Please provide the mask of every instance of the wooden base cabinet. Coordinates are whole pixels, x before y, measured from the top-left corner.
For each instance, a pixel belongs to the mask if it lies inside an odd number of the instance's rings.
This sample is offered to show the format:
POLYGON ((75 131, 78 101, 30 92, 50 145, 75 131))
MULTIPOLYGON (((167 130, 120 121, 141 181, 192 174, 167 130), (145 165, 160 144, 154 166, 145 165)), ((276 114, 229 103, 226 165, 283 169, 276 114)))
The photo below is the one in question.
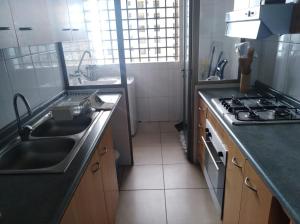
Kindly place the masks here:
POLYGON ((116 179, 117 175, 115 165, 115 155, 113 147, 112 134, 112 130, 110 127, 106 132, 106 133, 103 139, 103 144, 100 144, 98 149, 97 150, 98 155, 99 153, 100 161, 101 171, 103 182, 104 193, 107 211, 108 219, 108 223, 110 224, 114 224, 115 222, 116 209, 117 209, 119 193, 117 178, 116 179))
POLYGON ((228 151, 227 165, 225 185, 224 207, 223 224, 235 224, 239 223, 240 204, 242 195, 243 183, 243 171, 245 167, 245 159, 243 156, 232 142, 227 143, 228 151))
POLYGON ((205 148, 203 143, 201 139, 202 139, 201 137, 205 138, 206 119, 207 113, 207 107, 204 101, 199 96, 198 105, 198 127, 197 125, 198 131, 198 147, 197 145, 198 151, 198 160, 203 171, 204 164, 205 154, 205 148))
POLYGON ((118 200, 118 187, 113 146, 112 139, 112 131, 110 126, 106 130, 102 139, 98 145, 96 150, 84 174, 81 179, 80 183, 76 190, 72 199, 61 221, 61 224, 114 224, 118 200))
MULTIPOLYGON (((223 211, 223 224, 291 224, 292 222, 288 217, 278 201, 272 194, 261 178, 258 175, 247 159, 243 155, 233 140, 216 117, 207 106, 201 97, 199 97, 198 120, 201 127, 205 125, 205 119, 209 120, 228 149, 225 186, 224 204, 223 211)), ((200 164, 202 161, 202 151, 201 144, 198 145, 199 160, 200 164)), ((205 127, 203 132, 199 131, 198 138, 205 133, 205 127)))

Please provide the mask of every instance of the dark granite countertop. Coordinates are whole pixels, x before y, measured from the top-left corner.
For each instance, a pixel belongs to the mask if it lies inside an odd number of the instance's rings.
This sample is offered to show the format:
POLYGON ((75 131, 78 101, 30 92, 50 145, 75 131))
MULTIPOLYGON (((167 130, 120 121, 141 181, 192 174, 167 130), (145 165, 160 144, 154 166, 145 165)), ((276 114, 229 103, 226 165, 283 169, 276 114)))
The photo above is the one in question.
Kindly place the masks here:
POLYGON ((81 148, 65 173, 55 174, 33 174, 11 175, 0 175, 0 209, 1 215, 0 220, 0 224, 8 223, 11 224, 18 223, 42 224, 59 223, 73 195, 73 194, 77 187, 88 163, 95 149, 95 146, 101 137, 103 132, 106 127, 121 96, 120 94, 106 94, 102 99, 107 102, 115 103, 115 107, 110 111, 106 111, 96 120, 92 129, 88 134, 81 148))
POLYGON ((212 98, 226 97, 230 97, 233 95, 241 95, 238 88, 219 88, 217 89, 203 89, 199 91, 199 93, 207 103, 210 109, 217 117, 221 122, 224 127, 240 148, 242 152, 249 161, 256 169, 258 173, 268 186, 274 195, 278 200, 295 223, 300 224, 300 182, 298 179, 300 176, 300 124, 273 124, 236 126, 231 124, 226 120, 222 116, 211 101, 212 98))

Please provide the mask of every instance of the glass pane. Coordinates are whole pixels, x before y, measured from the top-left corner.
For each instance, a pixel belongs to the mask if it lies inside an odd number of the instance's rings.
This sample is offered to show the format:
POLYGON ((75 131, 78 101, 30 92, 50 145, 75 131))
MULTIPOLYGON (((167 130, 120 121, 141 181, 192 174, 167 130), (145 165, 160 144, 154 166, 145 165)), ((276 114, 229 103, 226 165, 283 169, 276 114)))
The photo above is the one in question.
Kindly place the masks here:
POLYGON ((136 19, 137 18, 136 11, 137 10, 128 10, 128 19, 136 19))
POLYGON ((130 43, 131 48, 138 48, 138 40, 137 39, 135 40, 131 40, 130 43))
POLYGON ((129 29, 137 29, 137 20, 129 20, 129 29))

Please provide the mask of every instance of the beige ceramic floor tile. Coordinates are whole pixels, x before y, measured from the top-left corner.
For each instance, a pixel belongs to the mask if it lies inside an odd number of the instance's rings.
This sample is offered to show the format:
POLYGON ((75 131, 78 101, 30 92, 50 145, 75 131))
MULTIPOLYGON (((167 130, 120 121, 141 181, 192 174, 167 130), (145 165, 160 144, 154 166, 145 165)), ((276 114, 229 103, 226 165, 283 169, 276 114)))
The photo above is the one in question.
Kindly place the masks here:
POLYGON ((152 134, 138 134, 132 139, 133 145, 133 147, 143 147, 152 146, 157 145, 155 146, 161 145, 161 138, 159 133, 154 134, 150 133, 152 134))
POLYGON ((185 154, 183 149, 181 147, 175 146, 163 146, 162 149, 163 164, 169 164, 184 163, 188 163, 188 161, 185 154))
POLYGON ((161 150, 161 146, 152 146, 148 147, 134 147, 133 152, 134 160, 134 164, 137 165, 162 164, 162 157, 161 150))
POLYGON ((118 209, 116 221, 116 224, 166 224, 166 218, 165 207, 164 190, 139 190, 137 191, 121 191, 120 194, 118 209))
POLYGON ((210 194, 208 189, 181 189, 179 190, 166 190, 166 198, 167 214, 168 224, 219 224, 219 217, 211 199, 210 194))
POLYGON ((179 138, 179 134, 177 133, 161 133, 161 144, 164 146, 181 146, 181 144, 179 138))
POLYGON ((125 169, 122 176, 121 186, 121 190, 128 190, 147 189, 162 189, 164 188, 163 177, 162 165, 135 165, 135 166, 125 169))
POLYGON ((202 174, 201 175, 200 167, 194 165, 189 163, 185 164, 181 164, 163 165, 164 173, 165 188, 167 189, 188 188, 207 188, 207 186, 204 178, 202 174))
POLYGON ((159 125, 160 125, 160 129, 161 133, 178 133, 174 125, 178 122, 160 122, 159 125))
POLYGON ((139 134, 151 134, 160 133, 160 127, 159 122, 140 122, 142 123, 138 123, 138 127, 137 132, 139 134))

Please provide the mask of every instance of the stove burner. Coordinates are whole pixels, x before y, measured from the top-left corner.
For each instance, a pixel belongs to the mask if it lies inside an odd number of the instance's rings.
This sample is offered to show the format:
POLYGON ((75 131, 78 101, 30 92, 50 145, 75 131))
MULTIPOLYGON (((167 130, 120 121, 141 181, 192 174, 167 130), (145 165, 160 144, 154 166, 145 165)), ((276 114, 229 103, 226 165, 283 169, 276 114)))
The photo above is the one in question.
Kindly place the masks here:
POLYGON ((241 99, 239 99, 234 96, 233 95, 230 101, 231 104, 233 105, 242 106, 243 105, 241 101, 239 100, 241 99))
POLYGON ((275 117, 283 118, 291 115, 291 113, 289 109, 285 108, 279 108, 275 109, 275 117))
POLYGON ((259 120, 260 119, 259 115, 252 110, 249 110, 247 117, 252 120, 259 120))
POLYGON ((273 103, 267 99, 265 98, 261 98, 256 102, 259 104, 263 106, 268 106, 273 105, 273 103))

